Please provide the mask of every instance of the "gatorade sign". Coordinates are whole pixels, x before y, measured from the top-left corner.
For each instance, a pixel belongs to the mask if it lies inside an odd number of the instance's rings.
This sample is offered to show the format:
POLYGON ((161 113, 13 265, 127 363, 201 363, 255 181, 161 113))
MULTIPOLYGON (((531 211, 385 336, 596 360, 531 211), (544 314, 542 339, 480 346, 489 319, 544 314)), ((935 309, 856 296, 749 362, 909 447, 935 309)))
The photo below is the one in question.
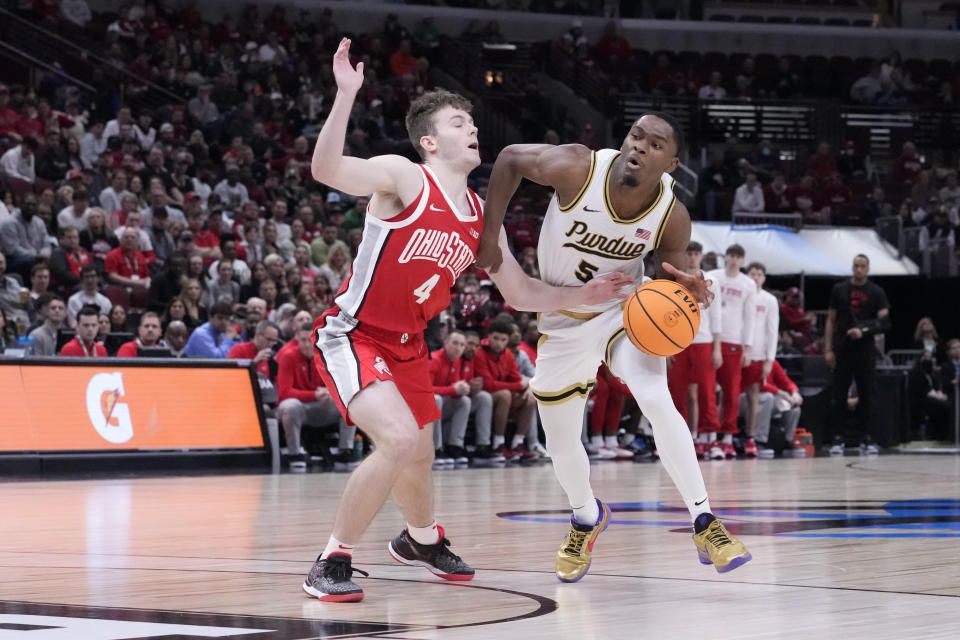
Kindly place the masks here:
POLYGON ((80 364, 46 366, 19 362, 0 365, 0 452, 23 451, 88 451, 257 448, 264 446, 256 398, 249 369, 237 367, 204 366, 201 362, 191 366, 165 366, 121 365, 115 360, 92 364, 87 360, 80 364))

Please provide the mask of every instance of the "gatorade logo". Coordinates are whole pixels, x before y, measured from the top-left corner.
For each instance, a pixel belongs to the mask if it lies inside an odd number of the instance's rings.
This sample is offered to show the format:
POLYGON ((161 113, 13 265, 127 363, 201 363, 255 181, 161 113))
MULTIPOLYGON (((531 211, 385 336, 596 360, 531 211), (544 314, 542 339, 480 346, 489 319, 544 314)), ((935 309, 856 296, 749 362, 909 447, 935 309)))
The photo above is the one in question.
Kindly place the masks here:
POLYGON ((93 426, 100 436, 109 442, 115 444, 121 444, 131 439, 134 434, 128 405, 119 401, 125 394, 121 372, 112 373, 99 373, 93 376, 87 386, 86 393, 86 400, 88 415, 93 426))

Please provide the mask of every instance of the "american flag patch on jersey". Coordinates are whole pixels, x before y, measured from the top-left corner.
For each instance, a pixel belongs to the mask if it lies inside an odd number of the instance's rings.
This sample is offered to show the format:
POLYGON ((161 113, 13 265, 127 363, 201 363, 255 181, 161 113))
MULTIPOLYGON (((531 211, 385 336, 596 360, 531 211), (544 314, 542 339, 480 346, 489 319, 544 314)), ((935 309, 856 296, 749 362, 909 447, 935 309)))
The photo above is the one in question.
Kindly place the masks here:
POLYGON ((649 240, 651 237, 651 233, 649 230, 640 228, 642 229, 637 229, 634 236, 644 240, 649 240))

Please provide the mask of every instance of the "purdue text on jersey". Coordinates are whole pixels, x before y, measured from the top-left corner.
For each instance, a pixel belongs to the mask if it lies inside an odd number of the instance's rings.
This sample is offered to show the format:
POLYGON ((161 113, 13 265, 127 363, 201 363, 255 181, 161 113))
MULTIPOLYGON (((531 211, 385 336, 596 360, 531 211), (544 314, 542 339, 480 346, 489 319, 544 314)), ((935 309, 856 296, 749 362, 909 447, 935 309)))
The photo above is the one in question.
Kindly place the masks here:
POLYGON ((572 248, 581 252, 617 260, 629 260, 643 256, 646 243, 634 243, 622 236, 607 237, 601 233, 591 232, 587 223, 575 219, 565 235, 570 241, 566 242, 561 246, 572 248))

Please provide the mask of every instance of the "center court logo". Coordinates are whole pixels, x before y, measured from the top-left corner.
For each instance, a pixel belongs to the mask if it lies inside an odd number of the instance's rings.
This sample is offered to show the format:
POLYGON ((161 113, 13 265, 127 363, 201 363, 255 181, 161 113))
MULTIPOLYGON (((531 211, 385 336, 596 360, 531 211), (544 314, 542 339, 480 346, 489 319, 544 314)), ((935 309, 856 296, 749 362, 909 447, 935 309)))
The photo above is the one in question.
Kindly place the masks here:
POLYGON ((121 444, 131 439, 134 435, 132 422, 128 405, 119 401, 125 394, 121 372, 112 373, 98 373, 91 378, 86 388, 86 400, 88 416, 93 426, 100 436, 109 442, 115 444, 121 444))

